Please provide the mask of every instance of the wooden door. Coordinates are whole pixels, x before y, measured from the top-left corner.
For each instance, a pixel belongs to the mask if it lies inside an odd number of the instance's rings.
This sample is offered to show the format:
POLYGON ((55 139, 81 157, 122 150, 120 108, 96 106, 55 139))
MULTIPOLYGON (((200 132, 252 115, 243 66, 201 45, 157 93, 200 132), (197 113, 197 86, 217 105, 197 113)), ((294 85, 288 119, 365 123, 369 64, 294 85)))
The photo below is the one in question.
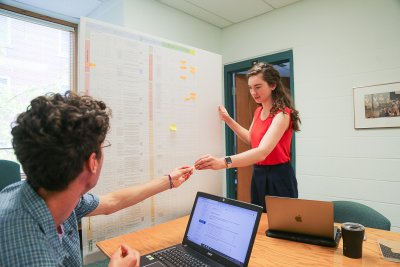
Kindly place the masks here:
MULTIPOLYGON (((253 117, 254 112, 257 106, 250 93, 248 86, 246 75, 242 74, 235 74, 235 86, 236 84, 235 93, 236 91, 235 99, 236 121, 242 126, 247 129, 250 127, 253 117)), ((246 202, 251 202, 250 193, 251 179, 253 170, 253 166, 246 167, 237 168, 237 199, 246 202)), ((246 144, 238 138, 237 139, 236 154, 249 150, 252 146, 246 144)))

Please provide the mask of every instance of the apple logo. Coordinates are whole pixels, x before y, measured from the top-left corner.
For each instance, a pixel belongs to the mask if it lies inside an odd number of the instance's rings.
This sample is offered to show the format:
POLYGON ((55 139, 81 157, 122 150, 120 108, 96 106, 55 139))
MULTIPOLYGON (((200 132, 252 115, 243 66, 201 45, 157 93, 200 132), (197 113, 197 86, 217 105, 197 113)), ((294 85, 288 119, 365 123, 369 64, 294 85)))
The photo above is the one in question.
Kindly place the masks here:
POLYGON ((302 218, 301 215, 297 215, 296 217, 295 215, 295 220, 298 222, 302 222, 302 218))

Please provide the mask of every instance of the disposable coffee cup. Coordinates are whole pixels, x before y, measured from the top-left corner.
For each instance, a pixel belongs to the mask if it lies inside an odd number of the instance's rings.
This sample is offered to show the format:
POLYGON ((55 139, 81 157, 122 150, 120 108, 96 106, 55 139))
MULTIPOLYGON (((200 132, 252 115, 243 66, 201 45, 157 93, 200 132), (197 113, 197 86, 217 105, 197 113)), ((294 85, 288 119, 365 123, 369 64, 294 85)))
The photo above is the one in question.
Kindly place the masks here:
POLYGON ((342 236, 343 240, 343 254, 344 256, 352 258, 357 259, 362 257, 362 248, 365 231, 365 227, 362 225, 357 223, 347 222, 341 225, 342 236))

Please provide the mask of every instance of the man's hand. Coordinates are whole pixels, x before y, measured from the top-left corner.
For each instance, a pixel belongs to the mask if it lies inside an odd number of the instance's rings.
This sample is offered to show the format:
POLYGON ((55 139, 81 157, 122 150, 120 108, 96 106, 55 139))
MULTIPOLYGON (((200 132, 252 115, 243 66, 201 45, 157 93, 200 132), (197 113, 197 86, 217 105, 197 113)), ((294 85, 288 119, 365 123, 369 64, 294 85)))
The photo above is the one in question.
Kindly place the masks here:
POLYGON ((194 168, 191 166, 192 167, 187 166, 183 166, 173 170, 170 174, 172 181, 174 189, 175 188, 179 187, 182 184, 190 177, 193 173, 194 168))
POLYGON ((109 267, 139 267, 140 265, 140 256, 139 252, 123 244, 121 244, 121 245, 117 251, 112 255, 110 260, 109 267))

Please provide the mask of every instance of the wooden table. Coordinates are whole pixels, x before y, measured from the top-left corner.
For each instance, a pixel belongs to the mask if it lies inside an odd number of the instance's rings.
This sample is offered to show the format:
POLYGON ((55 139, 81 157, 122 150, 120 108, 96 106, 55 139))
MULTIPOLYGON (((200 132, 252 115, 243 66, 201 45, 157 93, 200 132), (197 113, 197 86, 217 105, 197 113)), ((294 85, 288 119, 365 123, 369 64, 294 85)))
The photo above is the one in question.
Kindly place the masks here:
MULTIPOLYGON (((395 266, 400 267, 400 265, 383 259, 380 253, 377 242, 378 239, 383 239, 395 241, 400 241, 400 234, 393 232, 370 228, 366 228, 367 239, 363 244, 363 257, 360 259, 353 259, 343 256, 342 241, 340 241, 338 248, 329 248, 267 237, 264 232, 268 227, 267 215, 263 213, 261 219, 249 264, 249 266, 350 266, 369 266, 373 267, 378 266, 395 266)), ((189 217, 185 216, 174 220, 132 233, 106 240, 97 243, 98 248, 109 257, 115 252, 120 244, 124 243, 136 249, 143 255, 181 242, 184 234, 189 217)))

